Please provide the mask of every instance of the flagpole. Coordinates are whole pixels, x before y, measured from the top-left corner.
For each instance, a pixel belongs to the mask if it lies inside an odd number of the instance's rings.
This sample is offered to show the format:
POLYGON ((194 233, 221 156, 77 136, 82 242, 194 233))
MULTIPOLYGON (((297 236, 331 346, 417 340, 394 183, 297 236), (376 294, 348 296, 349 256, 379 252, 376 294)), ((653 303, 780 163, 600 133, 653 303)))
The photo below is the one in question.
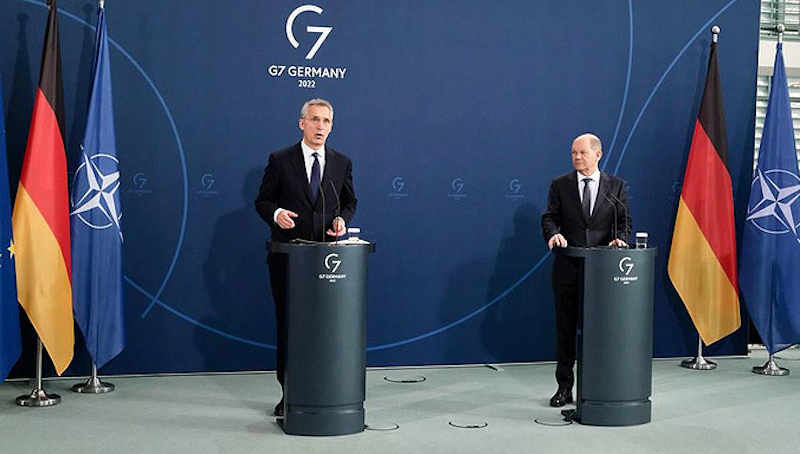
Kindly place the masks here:
MULTIPOLYGON (((681 366, 685 368, 696 370, 714 370, 718 365, 712 361, 707 360, 703 357, 702 350, 703 345, 702 338, 698 332, 698 348, 696 357, 682 361, 681 366)), ((712 43, 717 44, 721 29, 718 25, 714 25, 711 29, 712 37, 712 43)))
POLYGON ((42 351, 43 349, 41 339, 37 337, 37 346, 36 369, 35 385, 33 390, 28 394, 20 396, 16 398, 16 404, 20 406, 31 407, 47 407, 56 405, 60 403, 61 397, 56 394, 49 394, 43 389, 42 372, 42 351))
MULTIPOLYGON (((756 374, 768 376, 786 376, 790 374, 790 370, 779 366, 775 360, 775 357, 771 352, 765 365, 752 367, 752 372, 756 374)), ((776 28, 778 35, 778 45, 782 44, 785 28, 784 24, 778 24, 776 28)))
POLYGON ((681 362, 681 366, 685 368, 696 370, 713 370, 718 366, 715 362, 705 359, 702 354, 702 339, 698 334, 698 349, 697 356, 691 359, 687 359, 681 362))
POLYGON ((111 392, 115 390, 115 385, 101 381, 98 376, 96 364, 92 361, 92 368, 91 375, 86 382, 73 385, 71 389, 74 392, 86 394, 99 394, 111 392))
MULTIPOLYGON (((86 346, 93 345, 95 349, 89 348, 91 358, 91 373, 86 382, 76 384, 71 387, 73 392, 88 394, 99 394, 112 392, 116 389, 113 384, 102 382, 98 376, 96 360, 100 360, 103 365, 109 358, 104 357, 97 351, 109 346, 107 342, 100 342, 99 339, 109 340, 113 343, 114 335, 107 336, 102 325, 99 330, 99 334, 92 334, 86 325, 95 326, 90 316, 88 321, 83 318, 79 318, 78 323, 84 334, 86 346)), ((99 8, 98 12, 96 65, 92 92, 90 98, 89 111, 83 145, 100 148, 105 144, 100 144, 94 140, 87 144, 89 137, 97 137, 101 135, 95 130, 93 135, 90 130, 98 126, 98 118, 92 117, 93 107, 97 111, 102 110, 103 102, 97 105, 101 92, 96 91, 97 80, 109 74, 108 69, 103 66, 103 58, 107 58, 105 21, 104 16, 104 0, 98 0, 99 8)), ((74 289, 75 301, 75 308, 81 308, 82 313, 92 313, 91 306, 97 304, 96 299, 102 300, 106 303, 104 295, 92 297, 85 287, 78 286, 74 289)), ((80 240, 82 246, 90 247, 85 238, 78 234, 73 222, 72 227, 73 265, 76 257, 81 257, 78 253, 80 247, 76 246, 80 240)), ((96 276, 91 270, 82 269, 78 271, 73 266, 73 276, 86 272, 87 276, 96 276)), ((103 351, 112 357, 116 355, 107 348, 103 351)), ((88 164, 89 159, 87 155, 88 150, 84 150, 83 156, 88 164)), ((116 208, 112 208, 111 212, 116 219, 116 208)), ((116 155, 115 151, 104 151, 116 155)), ((114 146, 112 137, 111 146, 112 150, 114 146)), ((106 106, 110 109, 110 103, 106 106)))

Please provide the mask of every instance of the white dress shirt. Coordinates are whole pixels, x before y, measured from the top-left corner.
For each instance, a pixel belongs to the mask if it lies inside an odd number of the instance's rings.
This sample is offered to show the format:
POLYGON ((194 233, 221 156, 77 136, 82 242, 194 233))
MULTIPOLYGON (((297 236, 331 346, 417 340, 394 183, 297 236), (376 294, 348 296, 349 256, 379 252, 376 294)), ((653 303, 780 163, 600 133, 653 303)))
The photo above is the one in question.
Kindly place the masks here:
POLYGON ((301 141, 301 146, 304 158, 306 173, 308 181, 310 184, 311 177, 311 173, 314 160, 313 153, 317 153, 318 154, 317 158, 319 162, 320 170, 320 183, 324 174, 325 162, 325 153, 324 146, 318 150, 315 150, 309 146, 303 141, 301 141))
POLYGON ((578 197, 582 202, 584 185, 587 184, 582 181, 586 178, 590 178, 592 180, 589 184, 590 196, 590 215, 592 214, 594 209, 599 187, 600 173, 599 169, 596 169, 591 175, 587 176, 576 170, 577 175, 578 185, 578 197))

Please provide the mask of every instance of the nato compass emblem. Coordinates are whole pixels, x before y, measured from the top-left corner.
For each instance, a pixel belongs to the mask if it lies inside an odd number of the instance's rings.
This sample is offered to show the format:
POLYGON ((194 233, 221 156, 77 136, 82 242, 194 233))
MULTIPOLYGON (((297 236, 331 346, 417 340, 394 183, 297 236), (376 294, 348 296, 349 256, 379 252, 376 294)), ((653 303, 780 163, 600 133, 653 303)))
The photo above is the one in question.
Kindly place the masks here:
MULTIPOLYGON (((751 191, 760 191, 760 199, 752 206, 748 208, 746 221, 751 223, 759 230, 765 233, 776 235, 791 232, 798 241, 798 227, 800 227, 800 207, 796 207, 795 203, 800 197, 800 178, 793 173, 782 169, 774 169, 763 172, 757 167, 757 174, 753 181, 751 191)), ((756 199, 751 196, 751 201, 756 199)))
POLYGON ((115 227, 122 241, 122 232, 120 226, 122 215, 117 204, 117 192, 120 186, 118 166, 119 162, 115 156, 99 153, 90 158, 83 152, 83 163, 76 169, 72 187, 77 189, 72 195, 71 203, 72 207, 71 216, 76 216, 88 227, 99 230, 115 227), (74 199, 81 190, 85 192, 76 200, 74 199), (100 216, 93 214, 94 209, 100 212, 100 216), (103 168, 108 169, 109 173, 104 174, 103 168))

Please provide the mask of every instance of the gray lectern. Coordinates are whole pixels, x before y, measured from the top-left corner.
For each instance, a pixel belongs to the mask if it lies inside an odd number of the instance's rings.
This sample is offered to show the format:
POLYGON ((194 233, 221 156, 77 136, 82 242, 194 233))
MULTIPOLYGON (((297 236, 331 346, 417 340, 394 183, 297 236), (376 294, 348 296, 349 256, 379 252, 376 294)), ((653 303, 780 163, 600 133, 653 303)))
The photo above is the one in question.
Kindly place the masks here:
POLYGON ((567 256, 582 258, 583 262, 581 305, 578 324, 577 353, 577 411, 574 419, 582 424, 606 426, 621 426, 648 423, 651 418, 653 299, 655 249, 582 248, 568 247, 556 251, 567 256))
POLYGON ((296 435, 341 435, 364 431, 365 370, 366 362, 366 291, 367 257, 375 249, 374 244, 312 243, 291 244, 274 242, 270 245, 272 252, 288 254, 286 325, 288 332, 286 369, 284 379, 285 414, 282 424, 285 433, 296 435))

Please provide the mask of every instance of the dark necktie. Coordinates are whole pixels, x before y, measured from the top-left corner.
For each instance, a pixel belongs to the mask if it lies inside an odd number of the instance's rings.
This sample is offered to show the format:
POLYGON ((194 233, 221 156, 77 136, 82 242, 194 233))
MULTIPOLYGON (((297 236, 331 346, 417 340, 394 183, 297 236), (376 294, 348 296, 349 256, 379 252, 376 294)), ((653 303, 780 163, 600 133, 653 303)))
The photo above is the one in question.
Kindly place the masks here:
POLYGON ((310 189, 312 201, 315 201, 318 195, 320 183, 320 166, 318 158, 318 153, 315 152, 311 155, 315 158, 311 169, 310 184, 310 189))
POLYGON ((589 185, 593 180, 590 178, 583 178, 582 180, 584 184, 582 195, 582 209, 584 217, 587 221, 590 217, 591 199, 591 193, 589 185))

